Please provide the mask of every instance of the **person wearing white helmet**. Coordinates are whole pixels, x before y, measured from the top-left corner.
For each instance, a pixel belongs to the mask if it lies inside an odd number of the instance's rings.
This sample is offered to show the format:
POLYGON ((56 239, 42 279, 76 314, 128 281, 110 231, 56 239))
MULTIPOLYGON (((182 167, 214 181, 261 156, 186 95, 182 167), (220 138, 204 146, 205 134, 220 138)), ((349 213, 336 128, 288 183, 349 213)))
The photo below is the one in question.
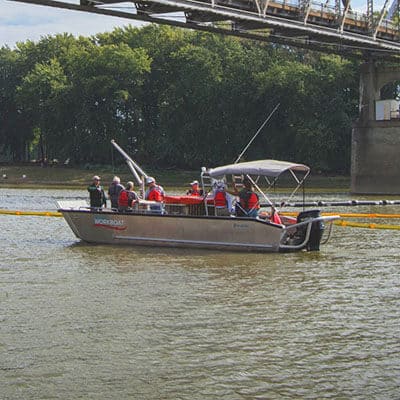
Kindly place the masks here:
POLYGON ((164 198, 165 194, 164 190, 161 185, 156 184, 155 178, 151 177, 147 177, 146 180, 146 184, 148 187, 145 194, 145 200, 149 200, 158 202, 162 202, 164 198))
POLYGON ((92 177, 92 184, 88 186, 87 190, 88 190, 90 197, 90 207, 95 208, 101 208, 106 206, 106 196, 104 191, 101 185, 100 184, 100 177, 96 175, 92 177))
POLYGON ((190 183, 191 188, 188 190, 186 194, 190 196, 203 196, 203 190, 199 188, 199 182, 196 180, 194 180, 194 181, 190 183))

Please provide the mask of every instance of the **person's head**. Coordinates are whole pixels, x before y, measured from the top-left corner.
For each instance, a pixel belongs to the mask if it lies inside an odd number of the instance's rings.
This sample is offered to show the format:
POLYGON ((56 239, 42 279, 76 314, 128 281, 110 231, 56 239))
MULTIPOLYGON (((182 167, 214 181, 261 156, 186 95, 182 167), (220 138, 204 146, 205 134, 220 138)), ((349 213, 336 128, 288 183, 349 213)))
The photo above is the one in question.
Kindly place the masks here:
POLYGON ((120 183, 120 178, 118 176, 114 176, 113 181, 113 183, 118 184, 120 183))
POLYGON ((196 180, 194 180, 194 181, 190 183, 190 184, 193 190, 194 189, 198 189, 199 185, 199 182, 196 180))
POLYGON ((146 178, 146 184, 151 187, 152 186, 156 185, 155 184, 155 178, 149 176, 149 177, 146 178))
POLYGON ((243 182, 244 187, 248 188, 246 189, 251 189, 252 187, 252 182, 246 175, 243 179, 242 184, 243 182))
POLYGON ((97 185, 101 184, 100 183, 100 177, 96 175, 92 178, 94 184, 97 185))
POLYGON ((133 190, 134 186, 134 183, 132 181, 128 181, 126 185, 126 189, 129 190, 133 190))
POLYGON ((225 182, 222 180, 220 180, 216 182, 215 185, 216 189, 219 190, 224 190, 225 188, 225 182))

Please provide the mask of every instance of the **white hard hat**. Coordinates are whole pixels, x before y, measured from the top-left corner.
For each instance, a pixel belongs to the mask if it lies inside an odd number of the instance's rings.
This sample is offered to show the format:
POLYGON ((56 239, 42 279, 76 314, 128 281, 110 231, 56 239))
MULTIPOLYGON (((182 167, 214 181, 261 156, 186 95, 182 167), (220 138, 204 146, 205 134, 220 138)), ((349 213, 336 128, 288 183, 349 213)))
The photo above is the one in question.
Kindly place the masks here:
POLYGON ((154 178, 149 176, 149 177, 146 178, 146 184, 154 183, 155 181, 155 179, 154 178))

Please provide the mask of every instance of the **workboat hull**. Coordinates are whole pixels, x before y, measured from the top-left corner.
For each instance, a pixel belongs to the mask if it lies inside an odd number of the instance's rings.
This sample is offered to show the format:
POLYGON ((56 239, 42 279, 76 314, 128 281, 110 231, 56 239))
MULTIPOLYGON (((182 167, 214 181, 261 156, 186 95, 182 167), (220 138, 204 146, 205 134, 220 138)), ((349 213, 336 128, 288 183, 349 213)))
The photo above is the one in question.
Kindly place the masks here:
POLYGON ((319 250, 319 244, 321 237, 315 230, 326 222, 331 222, 332 217, 323 217, 311 218, 299 223, 287 226, 256 218, 228 216, 227 217, 141 213, 130 212, 122 213, 105 209, 101 210, 79 209, 59 209, 65 219, 76 236, 82 240, 89 243, 173 247, 212 249, 237 251, 270 252, 305 250, 319 250))
POLYGON ((112 211, 60 210, 65 219, 77 237, 86 242, 93 243, 133 245, 198 248, 243 251, 276 252, 280 250, 281 241, 284 231, 280 225, 275 224, 251 218, 222 217, 210 216, 192 216, 122 213, 112 211))

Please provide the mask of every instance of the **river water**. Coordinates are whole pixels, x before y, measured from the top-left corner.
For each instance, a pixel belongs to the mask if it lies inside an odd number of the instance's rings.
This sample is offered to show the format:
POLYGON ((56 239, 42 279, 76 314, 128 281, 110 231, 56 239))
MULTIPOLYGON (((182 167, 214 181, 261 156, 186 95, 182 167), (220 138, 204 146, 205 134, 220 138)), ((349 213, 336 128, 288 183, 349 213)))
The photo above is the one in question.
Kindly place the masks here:
MULTIPOLYGON (((400 399, 400 231, 335 227, 330 241, 320 252, 284 254, 247 254, 211 251, 123 247, 83 244, 78 241, 62 218, 0 215, 0 399, 138 399, 142 400, 179 399, 197 400, 210 399, 400 399)), ((85 191, 0 189, 0 208, 46 210, 56 209, 55 200, 85 197, 85 191)), ((398 212, 396 206, 378 209, 365 207, 356 211, 398 212)), ((347 194, 329 194, 329 198, 347 198, 347 194)))

